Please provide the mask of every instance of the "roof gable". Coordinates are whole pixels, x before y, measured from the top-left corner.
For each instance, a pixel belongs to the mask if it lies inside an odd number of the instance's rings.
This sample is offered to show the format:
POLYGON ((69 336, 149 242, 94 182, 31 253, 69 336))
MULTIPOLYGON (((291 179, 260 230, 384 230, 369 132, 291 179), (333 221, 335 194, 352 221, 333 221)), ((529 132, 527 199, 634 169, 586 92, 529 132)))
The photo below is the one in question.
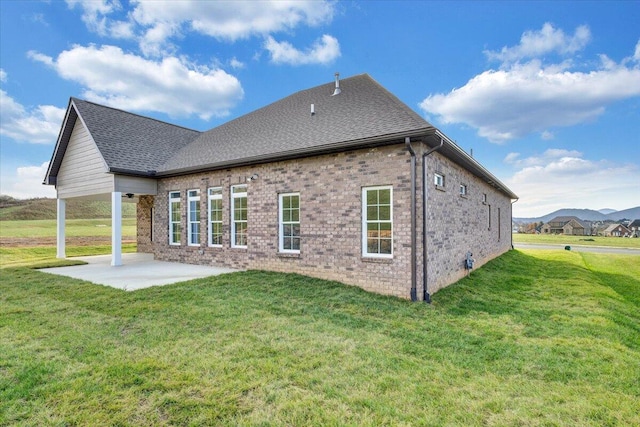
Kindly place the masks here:
POLYGON ((200 132, 142 116, 71 97, 46 178, 45 183, 54 184, 75 124, 78 119, 82 121, 99 150, 110 172, 139 175, 153 175, 167 159, 196 138, 200 132))
POLYGON ((586 228, 590 225, 590 221, 584 221, 575 216, 557 216, 550 220, 549 220, 547 224, 554 224, 554 226, 558 224, 562 224, 562 226, 563 226, 572 221, 575 221, 576 225, 578 225, 584 228, 586 228))

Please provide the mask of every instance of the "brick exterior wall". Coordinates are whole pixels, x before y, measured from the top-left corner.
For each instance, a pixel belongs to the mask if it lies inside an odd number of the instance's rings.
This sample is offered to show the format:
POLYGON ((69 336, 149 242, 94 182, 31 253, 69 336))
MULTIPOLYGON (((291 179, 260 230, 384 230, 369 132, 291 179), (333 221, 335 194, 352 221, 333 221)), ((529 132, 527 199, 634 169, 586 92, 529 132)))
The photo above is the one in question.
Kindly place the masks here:
POLYGON ((428 290, 432 293, 458 280, 466 275, 464 264, 467 252, 471 252, 475 261, 474 270, 499 255, 511 249, 512 241, 511 229, 512 209, 511 200, 504 194, 436 152, 427 157, 427 247, 428 257, 427 264, 428 290), (445 182, 444 188, 436 188, 433 177, 434 172, 444 176, 445 182), (467 196, 460 196, 460 184, 467 185, 467 196), (483 194, 487 196, 483 203, 483 194))
POLYGON ((140 196, 136 207, 137 225, 137 252, 152 253, 153 251, 153 244, 152 239, 153 235, 152 230, 152 211, 154 208, 154 196, 145 196, 140 196))
MULTIPOLYGON (((142 196, 138 206, 138 243, 140 251, 152 250, 156 259, 187 263, 217 265, 241 269, 259 269, 297 273, 354 285, 373 292, 409 298, 411 285, 411 201, 410 156, 403 144, 259 165, 159 179, 157 197, 142 196), (362 258, 362 187, 391 185, 393 189, 393 259, 362 258), (300 193, 301 254, 283 254, 278 252, 278 194, 296 192, 300 193), (248 200, 248 243, 246 249, 231 247, 230 187, 237 184, 247 184, 248 200), (223 247, 208 247, 207 191, 209 187, 223 187, 223 247), (187 190, 200 189, 201 199, 200 246, 187 246, 187 190), (168 195, 169 191, 180 191, 182 215, 181 246, 168 245, 168 195), (255 174, 259 177, 248 183, 247 178, 255 174), (153 226, 153 243, 150 236, 151 222, 153 226)), ((473 253, 478 266, 509 249, 511 242, 511 204, 508 198, 435 152, 428 159, 428 184, 433 182, 432 172, 437 170, 446 176, 445 191, 436 190, 433 185, 428 185, 428 275, 430 293, 445 286, 464 276, 463 260, 468 249, 473 253), (481 193, 486 193, 492 210, 492 229, 488 230, 488 207, 480 201, 481 193), (465 182, 470 192, 467 198, 460 197, 458 191, 459 182, 465 182), (498 239, 498 208, 501 216, 500 239, 498 239)), ((418 196, 417 265, 418 296, 422 296, 422 202, 418 196)), ((417 147, 417 193, 421 195, 421 147, 417 147)))

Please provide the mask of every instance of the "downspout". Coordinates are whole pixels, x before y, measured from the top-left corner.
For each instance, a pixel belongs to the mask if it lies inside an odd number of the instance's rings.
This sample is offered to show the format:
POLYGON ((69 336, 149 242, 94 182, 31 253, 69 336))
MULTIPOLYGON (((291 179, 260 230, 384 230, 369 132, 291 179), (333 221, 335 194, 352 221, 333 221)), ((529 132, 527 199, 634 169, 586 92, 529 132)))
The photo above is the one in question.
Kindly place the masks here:
POLYGON ((512 227, 511 234, 511 247, 512 251, 514 249, 513 238, 513 204, 515 204, 519 199, 520 198, 516 198, 513 202, 511 202, 512 209, 511 210, 511 229, 512 227))
POLYGON ((427 176, 426 157, 438 150, 444 145, 444 137, 440 132, 436 130, 436 135, 440 137, 440 144, 437 146, 430 149, 423 153, 422 158, 423 179, 422 186, 422 199, 423 197, 422 206, 423 210, 422 215, 423 219, 422 236, 423 258, 423 300, 427 303, 431 303, 430 295, 428 291, 427 268, 427 259, 428 261, 427 247, 427 176))
POLYGON ((410 296, 412 301, 417 301, 416 254, 416 207, 416 154, 411 144, 410 137, 406 137, 405 142, 407 149, 411 156, 411 169, 410 173, 411 175, 411 287, 410 296))

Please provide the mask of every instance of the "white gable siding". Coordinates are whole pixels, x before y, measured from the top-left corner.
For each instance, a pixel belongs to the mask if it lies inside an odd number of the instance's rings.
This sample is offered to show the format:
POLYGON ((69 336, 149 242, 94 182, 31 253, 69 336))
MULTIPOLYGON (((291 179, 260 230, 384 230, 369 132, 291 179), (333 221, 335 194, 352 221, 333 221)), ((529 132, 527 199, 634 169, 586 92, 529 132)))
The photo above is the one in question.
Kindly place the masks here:
POLYGON ((107 167, 103 158, 86 128, 79 118, 75 125, 58 174, 56 187, 58 194, 58 198, 66 198, 86 196, 114 192, 114 175, 107 172, 107 167))

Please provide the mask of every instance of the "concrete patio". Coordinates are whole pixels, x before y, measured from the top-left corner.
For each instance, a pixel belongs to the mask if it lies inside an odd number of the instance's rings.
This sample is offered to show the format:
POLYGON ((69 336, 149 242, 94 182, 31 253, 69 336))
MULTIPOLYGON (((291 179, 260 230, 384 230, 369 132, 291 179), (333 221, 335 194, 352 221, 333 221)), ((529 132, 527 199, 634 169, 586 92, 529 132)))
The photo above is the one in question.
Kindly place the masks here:
POLYGON ((228 268, 157 261, 153 259, 153 254, 139 253, 122 254, 122 265, 115 267, 111 266, 111 255, 105 255, 73 258, 87 262, 85 265, 50 268, 39 270, 43 272, 70 277, 127 291, 131 291, 149 287, 166 285, 189 280, 238 271, 228 268))

